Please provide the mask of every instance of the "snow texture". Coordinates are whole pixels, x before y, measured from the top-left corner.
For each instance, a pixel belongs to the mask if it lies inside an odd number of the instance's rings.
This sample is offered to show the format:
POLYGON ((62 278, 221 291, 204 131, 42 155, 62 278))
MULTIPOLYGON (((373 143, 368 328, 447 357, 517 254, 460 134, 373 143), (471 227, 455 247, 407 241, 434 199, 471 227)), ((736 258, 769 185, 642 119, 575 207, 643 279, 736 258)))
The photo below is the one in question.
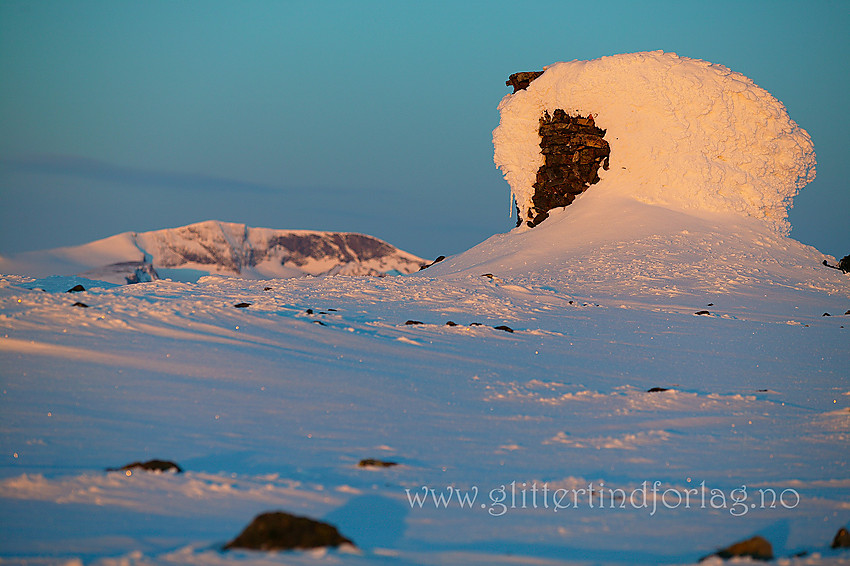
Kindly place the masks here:
POLYGON ((816 175, 814 148, 808 133, 791 120, 782 104, 748 78, 721 65, 658 51, 610 56, 590 61, 561 62, 549 66, 528 88, 506 96, 499 106, 501 121, 493 133, 496 165, 501 168, 524 218, 530 206, 537 169, 543 164, 538 129, 541 115, 559 108, 573 115, 593 115, 598 126, 608 131, 605 137, 611 148, 609 171, 599 170, 600 182, 589 190, 630 195, 642 202, 683 209, 735 213, 761 219, 780 232, 787 233, 791 229, 786 219, 793 196, 816 175))

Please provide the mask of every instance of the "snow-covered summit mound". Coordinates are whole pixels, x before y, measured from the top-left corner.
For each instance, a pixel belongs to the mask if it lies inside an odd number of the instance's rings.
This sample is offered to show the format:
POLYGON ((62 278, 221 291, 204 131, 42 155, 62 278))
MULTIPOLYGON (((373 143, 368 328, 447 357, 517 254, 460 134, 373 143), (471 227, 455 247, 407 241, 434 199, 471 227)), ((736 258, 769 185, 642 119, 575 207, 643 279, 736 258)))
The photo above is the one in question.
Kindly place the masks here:
POLYGON ((590 297, 700 297, 736 296, 736 304, 752 304, 751 298, 794 302, 802 295, 850 297, 850 276, 822 265, 836 260, 788 237, 787 208, 798 189, 814 177, 815 158, 810 136, 790 119, 781 103, 744 76, 719 65, 660 52, 622 55, 551 65, 525 89, 506 96, 500 103, 501 123, 494 132, 495 162, 504 172, 524 219, 531 206, 537 172, 542 163, 540 117, 559 109, 576 116, 592 115, 610 145, 610 168, 599 170, 600 182, 592 185, 567 208, 553 209, 548 219, 533 229, 523 225, 506 234, 499 234, 460 255, 429 268, 424 275, 443 277, 492 275, 512 284, 562 290, 590 297))
POLYGON ((789 117, 782 103, 745 76, 720 65, 657 51, 604 57, 596 60, 564 62, 551 65, 528 88, 506 96, 499 105, 501 120, 493 135, 496 164, 502 169, 523 216, 530 207, 536 173, 544 161, 540 148, 539 121, 544 112, 562 109, 574 115, 593 116, 597 126, 606 130, 611 150, 609 171, 599 170, 600 182, 591 188, 591 192, 628 195, 642 202, 695 211, 730 212, 762 219, 781 232, 788 233, 787 210, 799 189, 815 177, 815 157, 811 137, 789 117))

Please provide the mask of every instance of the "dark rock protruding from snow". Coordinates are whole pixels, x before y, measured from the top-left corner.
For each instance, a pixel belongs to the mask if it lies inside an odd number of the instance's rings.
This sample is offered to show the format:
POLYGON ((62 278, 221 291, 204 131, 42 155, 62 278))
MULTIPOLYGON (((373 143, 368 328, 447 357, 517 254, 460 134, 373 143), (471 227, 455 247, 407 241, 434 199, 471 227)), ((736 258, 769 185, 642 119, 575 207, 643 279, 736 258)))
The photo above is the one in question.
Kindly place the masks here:
POLYGON ((506 86, 512 86, 514 90, 513 91, 514 94, 520 90, 525 90, 531 82, 543 74, 543 71, 534 71, 530 72, 520 72, 512 74, 506 82, 506 86))
POLYGON ((439 255, 435 260, 428 264, 420 266, 419 272, 430 267, 446 259, 444 255, 439 255))
POLYGON ((834 549, 839 548, 850 548, 850 532, 845 528, 843 527, 839 529, 832 542, 831 547, 834 549))
POLYGON ((540 145, 545 163, 538 169, 532 199, 533 207, 528 210, 526 222, 530 228, 539 224, 548 217, 548 211, 571 204, 577 196, 599 181, 598 171, 600 166, 607 170, 610 152, 610 146, 604 138, 606 131, 596 126, 592 114, 585 117, 568 115, 563 109, 556 109, 551 116, 547 110, 540 119, 539 131, 541 138, 540 145))
POLYGON ((224 550, 238 548, 268 551, 278 550, 307 549, 326 547, 337 547, 343 544, 354 544, 351 540, 341 535, 336 528, 332 525, 305 517, 297 516, 282 512, 270 512, 259 515, 232 541, 225 546, 224 550))
POLYGON ((115 471, 139 469, 147 471, 160 472, 171 472, 182 473, 183 471, 181 467, 172 461, 154 459, 144 462, 134 462, 118 468, 110 468, 106 471, 115 471))
POLYGON ((669 390, 669 388, 657 387, 653 387, 649 389, 646 391, 649 393, 665 392, 669 390))
POLYGON ((66 292, 71 293, 81 292, 85 291, 85 289, 82 285, 78 284, 73 287, 67 290, 66 292))
POLYGON ((700 562, 712 556, 717 556, 724 559, 736 557, 749 557, 755 560, 768 561, 773 559, 773 552, 771 544, 761 536, 754 536, 752 538, 739 542, 720 550, 713 554, 705 557, 700 560, 700 562))
POLYGON ((846 273, 850 273, 850 255, 846 255, 839 261, 837 267, 846 273))

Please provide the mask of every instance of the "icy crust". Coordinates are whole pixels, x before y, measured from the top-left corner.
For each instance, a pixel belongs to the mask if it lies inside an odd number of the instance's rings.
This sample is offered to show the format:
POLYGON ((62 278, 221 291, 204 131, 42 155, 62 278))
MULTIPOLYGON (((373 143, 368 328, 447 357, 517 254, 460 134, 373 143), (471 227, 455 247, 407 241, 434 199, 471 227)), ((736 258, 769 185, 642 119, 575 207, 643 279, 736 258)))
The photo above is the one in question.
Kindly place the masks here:
POLYGON ((590 190, 631 195, 642 202, 684 209, 735 213, 762 219, 781 233, 788 233, 787 211, 799 189, 815 178, 815 160, 812 138, 789 117, 782 103, 747 77, 724 66, 659 51, 610 56, 590 61, 559 62, 545 68, 545 72, 526 89, 506 96, 499 105, 500 125, 493 131, 494 160, 506 178, 523 217, 532 204, 533 184, 544 157, 540 152, 539 119, 543 112, 560 108, 574 115, 593 115, 598 126, 608 131, 605 138, 611 146, 610 170, 598 172, 602 180, 590 190))

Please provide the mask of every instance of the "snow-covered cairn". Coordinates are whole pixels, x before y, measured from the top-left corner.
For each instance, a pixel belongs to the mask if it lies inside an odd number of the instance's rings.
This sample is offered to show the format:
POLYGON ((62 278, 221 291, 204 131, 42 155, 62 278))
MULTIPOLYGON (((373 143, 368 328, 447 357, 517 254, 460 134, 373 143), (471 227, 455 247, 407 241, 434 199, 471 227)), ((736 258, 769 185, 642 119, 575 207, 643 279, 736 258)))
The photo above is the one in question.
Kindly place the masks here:
POLYGON ((568 205, 579 191, 577 182, 569 186, 561 182, 579 168, 568 166, 573 163, 594 164, 578 177, 584 182, 583 191, 600 178, 589 192, 620 193, 647 203, 682 209, 737 213, 763 219, 781 233, 788 233, 787 211, 799 189, 815 177, 815 153, 809 134, 790 119, 782 103, 745 76, 720 65, 657 51, 604 57, 596 60, 558 63, 545 67, 543 72, 520 73, 511 77, 515 92, 504 97, 499 106, 501 124, 493 131, 494 160, 510 185, 520 221, 532 227, 546 217, 550 209, 568 205), (548 125, 557 117, 556 123, 588 123, 597 129, 593 152, 580 153, 589 146, 547 149, 548 125), (568 156, 553 159, 549 155, 568 156))

